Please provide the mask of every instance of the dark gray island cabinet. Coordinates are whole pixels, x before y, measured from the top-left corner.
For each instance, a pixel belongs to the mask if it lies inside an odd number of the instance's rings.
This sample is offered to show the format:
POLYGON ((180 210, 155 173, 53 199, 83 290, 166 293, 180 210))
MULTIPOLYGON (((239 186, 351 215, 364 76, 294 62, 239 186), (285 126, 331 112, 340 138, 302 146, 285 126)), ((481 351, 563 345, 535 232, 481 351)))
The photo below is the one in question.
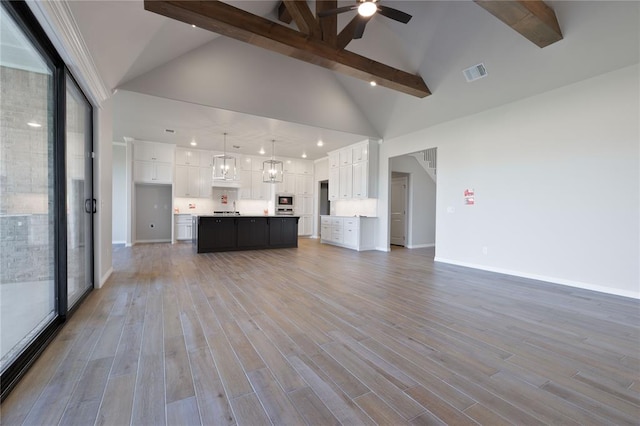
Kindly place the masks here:
POLYGON ((298 247, 298 216, 235 216, 215 215, 213 216, 195 216, 193 226, 193 242, 197 253, 259 249, 298 247))

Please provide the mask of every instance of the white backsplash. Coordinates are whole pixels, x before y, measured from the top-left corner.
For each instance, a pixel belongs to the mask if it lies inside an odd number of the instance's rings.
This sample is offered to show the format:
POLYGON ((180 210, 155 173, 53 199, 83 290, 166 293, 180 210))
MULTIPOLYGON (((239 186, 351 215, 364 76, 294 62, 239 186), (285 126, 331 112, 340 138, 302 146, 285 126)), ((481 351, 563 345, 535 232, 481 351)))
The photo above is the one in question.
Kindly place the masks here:
POLYGON ((254 200, 238 200, 238 189, 234 189, 212 188, 212 198, 174 198, 174 213, 186 213, 196 215, 209 215, 216 211, 238 211, 242 214, 247 215, 264 215, 264 210, 268 210, 268 214, 274 214, 274 205, 273 201, 254 200), (223 196, 226 196, 226 204, 224 201, 223 196))
POLYGON ((365 199, 363 200, 340 200, 331 202, 330 209, 330 214, 336 216, 360 216, 377 217, 377 199, 365 199))

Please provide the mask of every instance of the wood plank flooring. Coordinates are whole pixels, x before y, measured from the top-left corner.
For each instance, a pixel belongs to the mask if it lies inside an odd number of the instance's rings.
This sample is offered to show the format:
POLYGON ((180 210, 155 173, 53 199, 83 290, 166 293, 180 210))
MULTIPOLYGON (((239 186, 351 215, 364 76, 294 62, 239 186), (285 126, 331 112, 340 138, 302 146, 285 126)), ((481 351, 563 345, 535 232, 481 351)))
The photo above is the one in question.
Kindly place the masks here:
POLYGON ((640 425, 640 301, 432 262, 434 249, 394 249, 390 253, 353 251, 319 244, 317 240, 300 240, 300 248, 196 255, 188 244, 156 244, 114 249, 114 273, 103 288, 92 293, 0 408, 2 425, 199 425, 339 425, 403 424, 570 425, 640 425))

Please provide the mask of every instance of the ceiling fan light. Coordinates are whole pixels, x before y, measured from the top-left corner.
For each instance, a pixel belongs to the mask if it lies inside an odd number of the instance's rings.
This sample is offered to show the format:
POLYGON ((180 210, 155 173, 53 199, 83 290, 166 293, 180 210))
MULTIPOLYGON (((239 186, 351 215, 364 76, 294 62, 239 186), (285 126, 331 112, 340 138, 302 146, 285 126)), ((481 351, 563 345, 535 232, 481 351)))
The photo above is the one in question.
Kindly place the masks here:
POLYGON ((377 10, 377 8, 376 4, 372 1, 365 1, 358 6, 358 14, 364 17, 369 17, 373 15, 377 10))

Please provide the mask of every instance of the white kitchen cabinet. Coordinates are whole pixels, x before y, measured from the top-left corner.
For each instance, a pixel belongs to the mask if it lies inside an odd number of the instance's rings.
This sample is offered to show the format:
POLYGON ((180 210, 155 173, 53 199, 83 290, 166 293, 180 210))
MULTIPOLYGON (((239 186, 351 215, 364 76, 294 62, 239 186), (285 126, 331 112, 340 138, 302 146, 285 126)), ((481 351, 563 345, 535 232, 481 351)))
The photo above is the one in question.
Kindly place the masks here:
POLYGON ((252 157, 248 156, 243 156, 240 160, 239 158, 239 163, 238 165, 240 170, 250 171, 252 170, 252 166, 254 161, 252 157))
POLYGON ((213 151, 200 151, 199 156, 199 163, 200 167, 204 167, 211 168, 213 167, 213 158, 215 154, 213 151))
POLYGON ((139 183, 169 184, 173 184, 173 172, 174 154, 175 146, 167 144, 149 142, 135 141, 133 147, 134 155, 133 174, 134 182, 139 183))
POLYGON ((339 200, 347 200, 352 198, 352 188, 353 184, 352 180, 353 172, 352 165, 345 166, 341 166, 339 169, 339 200))
POLYGON ((336 151, 329 153, 328 157, 329 159, 329 167, 330 169, 334 169, 340 167, 340 160, 339 151, 336 151))
POLYGON ((352 198, 357 199, 362 199, 369 198, 368 193, 368 187, 369 189, 368 181, 369 177, 368 168, 369 164, 367 160, 363 162, 359 162, 352 165, 352 198))
POLYGON ((199 194, 200 192, 200 198, 211 198, 212 194, 212 168, 208 167, 200 167, 199 170, 200 177, 199 181, 200 189, 199 194))
POLYGON ((362 142, 364 143, 359 143, 351 146, 352 158, 352 162, 353 164, 364 161, 368 161, 369 142, 362 142))
POLYGON ((369 140, 329 153, 329 201, 373 198, 377 197, 377 179, 378 145, 377 141, 369 140), (340 166, 335 166, 336 157, 340 166))
POLYGON ((310 175, 312 176, 314 171, 314 167, 313 162, 312 162, 308 160, 296 160, 296 164, 295 171, 297 174, 310 175))
POLYGON ((306 216, 300 216, 298 223, 298 235, 301 236, 307 236, 312 234, 313 222, 313 218, 310 214, 306 216))
POLYGON ((200 181, 201 177, 200 172, 200 167, 196 166, 191 166, 177 165, 175 169, 176 171, 174 194, 177 197, 200 197, 200 192, 201 186, 200 181))
POLYGON ((250 199, 257 200, 270 200, 271 184, 263 182, 262 170, 256 171, 252 171, 251 190, 252 195, 250 199))
POLYGON ((289 173, 293 174, 297 173, 297 160, 291 159, 282 158, 279 160, 283 162, 283 172, 285 173, 289 173))
POLYGON ((267 161, 267 158, 259 157, 250 157, 251 159, 251 170, 254 171, 258 171, 262 172, 263 170, 263 164, 266 159, 267 161))
POLYGON ((305 195, 313 195, 313 175, 296 175, 295 194, 300 196, 305 195))
POLYGON ((352 164, 352 152, 350 147, 346 147, 348 148, 341 149, 339 152, 339 166, 341 167, 352 164))
POLYGON ((309 195, 310 196, 297 196, 295 200, 295 213, 298 215, 313 215, 313 196, 309 195))
POLYGON ((192 216, 189 214, 174 214, 175 222, 175 239, 179 241, 190 240, 192 239, 192 216))
POLYGON ((181 148, 176 148, 175 153, 175 165, 193 166, 200 167, 200 151, 192 150, 181 148))
POLYGON ((170 184, 172 184, 173 172, 172 174, 173 165, 170 163, 162 163, 147 161, 134 161, 134 182, 139 183, 170 184))
POLYGON ((174 156, 175 146, 173 145, 153 142, 135 141, 134 144, 134 160, 141 161, 172 163, 174 162, 174 156))
POLYGON ((240 170, 238 174, 240 185, 238 192, 238 199, 252 199, 252 170, 240 170))
POLYGON ((331 244, 360 251, 375 249, 375 234, 376 218, 357 217, 321 216, 321 242, 327 244, 331 244))
POLYGON ((296 181, 297 175, 292 173, 285 172, 283 175, 283 182, 278 184, 277 185, 276 193, 295 194, 296 192, 296 181))
POLYGON ((331 201, 337 201, 340 197, 339 184, 340 180, 339 176, 340 172, 340 168, 329 168, 329 181, 328 185, 329 199, 331 201))

